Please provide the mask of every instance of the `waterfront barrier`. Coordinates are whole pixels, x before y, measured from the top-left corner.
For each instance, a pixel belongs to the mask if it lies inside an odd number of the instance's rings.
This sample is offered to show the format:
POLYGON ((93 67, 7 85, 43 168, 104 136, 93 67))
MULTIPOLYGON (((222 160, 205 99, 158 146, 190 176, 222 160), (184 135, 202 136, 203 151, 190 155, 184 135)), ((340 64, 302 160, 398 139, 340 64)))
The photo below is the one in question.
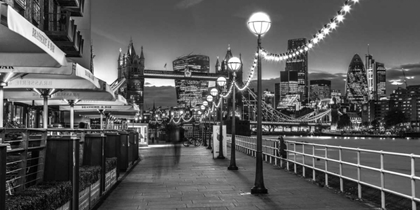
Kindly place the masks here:
POLYGON ((32 209, 57 209, 61 210, 70 209, 76 210, 93 209, 117 183, 119 177, 119 173, 130 170, 139 160, 138 146, 139 144, 138 133, 131 130, 124 131, 112 130, 86 129, 11 129, 1 128, 0 133, 0 209, 15 209, 22 205, 30 205, 32 209), (119 168, 118 160, 125 156, 126 168, 119 168), (123 150, 122 144, 126 146, 123 150), (132 145, 127 148, 127 144, 132 145))
MULTIPOLYGON (((317 183, 321 182, 326 186, 336 188, 341 192, 354 194, 358 199, 371 201, 385 209, 391 205, 395 205, 406 208, 416 210, 420 202, 419 196, 416 191, 420 186, 417 182, 420 178, 417 174, 420 170, 416 170, 420 165, 420 161, 415 161, 420 159, 420 155, 390 152, 338 146, 318 144, 296 141, 285 140, 286 146, 287 158, 282 158, 279 154, 279 140, 267 138, 263 137, 262 144, 263 156, 263 160, 267 162, 286 169, 311 180, 317 183)), ((256 155, 256 137, 236 136, 236 150, 255 157, 256 155)), ((228 135, 228 144, 232 136, 228 135)))

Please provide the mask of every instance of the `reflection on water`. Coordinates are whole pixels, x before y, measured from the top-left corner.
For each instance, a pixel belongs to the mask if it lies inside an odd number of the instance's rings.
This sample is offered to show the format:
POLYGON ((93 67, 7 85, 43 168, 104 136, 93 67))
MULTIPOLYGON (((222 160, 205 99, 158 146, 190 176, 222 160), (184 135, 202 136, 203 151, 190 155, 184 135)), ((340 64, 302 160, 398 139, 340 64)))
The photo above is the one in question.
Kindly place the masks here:
MULTIPOLYGON (((420 155, 420 139, 408 139, 398 138, 388 137, 390 138, 382 137, 343 137, 321 136, 306 137, 294 136, 286 136, 285 140, 302 141, 310 143, 323 144, 333 145, 347 147, 359 148, 375 150, 380 150, 392 152, 406 153, 411 154, 411 153, 415 154, 420 155)), ((272 138, 277 139, 278 136, 263 136, 263 138, 272 138)))

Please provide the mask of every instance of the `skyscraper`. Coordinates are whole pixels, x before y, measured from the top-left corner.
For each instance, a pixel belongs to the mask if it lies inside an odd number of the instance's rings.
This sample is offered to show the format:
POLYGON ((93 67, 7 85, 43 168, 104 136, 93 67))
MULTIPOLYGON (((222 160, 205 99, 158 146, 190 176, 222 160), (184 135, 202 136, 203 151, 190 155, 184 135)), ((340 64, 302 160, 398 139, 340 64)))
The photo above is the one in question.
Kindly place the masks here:
MULTIPOLYGON (((308 69, 308 53, 306 50, 305 52, 296 57, 292 58, 286 60, 286 64, 285 71, 288 72, 297 72, 298 76, 298 92, 300 96, 302 102, 307 102, 309 93, 308 69)), ((304 38, 297 38, 299 39, 294 39, 288 40, 288 50, 292 50, 305 45, 306 43, 306 39, 304 38)))
POLYGON ((365 68, 361 59, 359 55, 355 54, 352 59, 349 66, 347 74, 346 85, 346 90, 345 97, 348 103, 352 105, 351 108, 356 111, 361 111, 361 105, 368 101, 368 88, 366 72, 365 68))
POLYGON ((385 96, 386 92, 386 69, 383 63, 380 63, 374 60, 372 56, 368 53, 366 56, 365 61, 365 67, 367 76, 368 94, 368 99, 371 100, 378 100, 380 97, 385 96))
MULTIPOLYGON (((183 106, 188 106, 190 105, 194 107, 198 104, 202 104, 203 100, 203 92, 208 90, 208 81, 195 80, 191 80, 177 79, 175 82, 176 92, 178 105, 183 106)), ((209 73, 209 66, 210 60, 208 56, 202 55, 189 55, 178 58, 173 61, 173 67, 174 71, 183 72, 186 76, 192 72, 209 73)))
POLYGON ((310 101, 322 100, 321 99, 331 98, 331 81, 329 80, 311 80, 310 83, 310 97, 309 95, 310 101))

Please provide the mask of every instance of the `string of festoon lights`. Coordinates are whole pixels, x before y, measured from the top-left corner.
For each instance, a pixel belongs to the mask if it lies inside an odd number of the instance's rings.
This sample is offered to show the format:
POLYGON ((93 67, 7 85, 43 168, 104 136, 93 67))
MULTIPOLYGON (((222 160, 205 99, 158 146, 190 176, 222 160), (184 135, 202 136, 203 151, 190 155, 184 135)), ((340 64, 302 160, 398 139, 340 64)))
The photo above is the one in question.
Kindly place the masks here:
MULTIPOLYGON (((352 10, 352 6, 356 5, 360 0, 346 0, 340 10, 338 11, 336 16, 331 19, 329 23, 324 24, 323 28, 318 31, 306 44, 290 50, 284 53, 279 53, 279 54, 267 52, 265 49, 260 49, 260 53, 265 60, 279 62, 294 58, 295 58, 308 51, 314 47, 328 35, 333 31, 336 30, 340 23, 344 21, 346 15, 352 10)), ((246 82, 243 87, 239 87, 236 81, 232 81, 229 90, 226 94, 221 94, 217 103, 213 103, 211 110, 206 111, 206 114, 203 114, 200 121, 214 111, 214 108, 218 108, 221 104, 222 98, 228 98, 233 90, 233 85, 238 91, 243 91, 247 89, 254 75, 258 62, 258 50, 254 56, 253 64, 250 68, 249 76, 246 82)))
POLYGON ((333 31, 336 30, 340 23, 344 21, 346 15, 349 14, 352 8, 355 4, 359 3, 359 0, 346 0, 342 8, 338 11, 336 16, 331 19, 329 23, 326 24, 319 30, 317 32, 306 44, 298 47, 294 49, 289 50, 283 53, 268 53, 265 49, 261 49, 261 53, 265 60, 279 62, 295 58, 308 51, 317 45, 333 31))

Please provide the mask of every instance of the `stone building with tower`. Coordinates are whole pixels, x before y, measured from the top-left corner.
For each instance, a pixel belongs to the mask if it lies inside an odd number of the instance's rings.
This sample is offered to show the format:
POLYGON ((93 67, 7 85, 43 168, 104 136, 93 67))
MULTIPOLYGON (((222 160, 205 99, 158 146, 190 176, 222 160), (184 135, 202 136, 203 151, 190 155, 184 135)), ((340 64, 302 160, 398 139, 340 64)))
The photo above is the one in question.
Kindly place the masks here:
MULTIPOLYGON (((229 69, 228 68, 228 63, 229 59, 233 57, 233 55, 230 47, 229 45, 224 59, 220 62, 218 57, 217 59, 215 67, 216 71, 216 73, 221 73, 226 74, 228 75, 226 87, 228 88, 231 86, 233 79, 233 72, 229 69)), ((247 114, 248 116, 249 110, 243 108, 243 100, 244 92, 248 92, 246 91, 240 91, 236 90, 236 96, 235 94, 236 103, 235 114, 241 119, 246 118, 247 114)), ((236 72, 236 77, 235 79, 236 83, 239 87, 243 87, 244 86, 243 81, 243 65, 241 65, 240 69, 236 72)), ((228 116, 232 116, 232 97, 229 97, 226 102, 229 108, 223 110, 228 110, 228 116)), ((241 55, 239 55, 239 59, 240 59, 242 64, 242 62, 241 55)))
POLYGON ((118 86, 118 92, 126 98, 129 104, 134 104, 138 105, 140 110, 139 114, 143 113, 144 107, 144 79, 142 76, 144 71, 145 65, 145 58, 143 52, 143 47, 141 47, 140 55, 137 54, 135 50, 134 45, 131 39, 126 54, 123 54, 121 48, 118 58, 118 72, 117 79, 111 86, 113 87, 118 86))

